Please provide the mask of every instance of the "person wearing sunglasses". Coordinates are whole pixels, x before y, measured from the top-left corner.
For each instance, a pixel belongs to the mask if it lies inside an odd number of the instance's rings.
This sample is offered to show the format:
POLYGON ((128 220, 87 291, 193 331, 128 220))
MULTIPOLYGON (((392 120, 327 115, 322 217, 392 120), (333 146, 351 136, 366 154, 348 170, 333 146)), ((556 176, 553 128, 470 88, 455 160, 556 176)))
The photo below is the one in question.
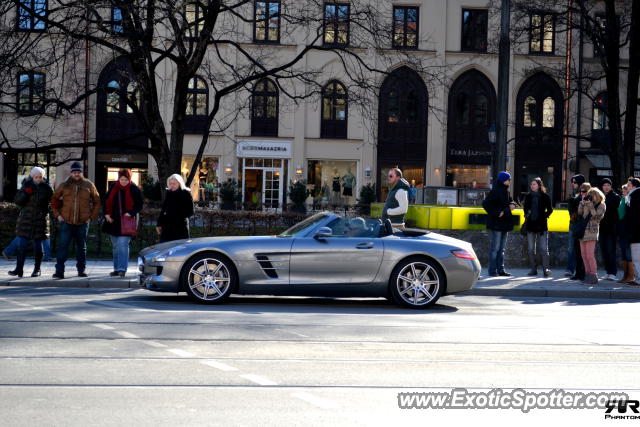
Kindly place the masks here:
POLYGON ((410 187, 408 182, 402 177, 402 171, 398 168, 389 169, 388 178, 388 182, 391 189, 386 199, 382 214, 382 220, 390 219, 391 223, 394 228, 404 229, 404 216, 408 210, 408 192, 410 187))
POLYGON ((580 251, 579 240, 575 237, 574 232, 576 226, 580 219, 578 215, 578 208, 583 195, 585 195, 580 193, 580 186, 586 182, 585 177, 581 174, 577 174, 571 178, 573 193, 567 201, 568 209, 570 220, 567 244, 567 263, 565 275, 573 280, 584 281, 584 267, 580 251))

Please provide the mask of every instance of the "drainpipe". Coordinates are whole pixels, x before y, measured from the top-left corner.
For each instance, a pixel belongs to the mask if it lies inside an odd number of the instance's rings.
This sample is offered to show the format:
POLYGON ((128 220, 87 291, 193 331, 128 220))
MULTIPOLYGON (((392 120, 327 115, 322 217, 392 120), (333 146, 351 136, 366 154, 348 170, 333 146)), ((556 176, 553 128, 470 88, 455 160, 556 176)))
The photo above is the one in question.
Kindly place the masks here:
MULTIPOLYGON (((563 144, 563 161, 564 167, 562 173, 562 200, 567 199, 568 162, 569 154, 568 150, 569 140, 569 124, 571 77, 572 43, 572 0, 568 0, 567 23, 568 21, 565 58, 565 94, 564 109, 563 144)), ((578 118, 578 123, 580 122, 580 118, 578 118)))
POLYGON ((577 130, 576 128, 577 135, 576 158, 576 173, 580 173, 580 145, 581 141, 582 103, 582 85, 583 71, 584 43, 583 34, 584 18, 581 13, 580 20, 579 45, 578 77, 577 86, 577 93, 578 97, 577 104, 577 110, 579 118, 577 124, 577 130))
MULTIPOLYGON (((89 101, 87 96, 84 100, 83 135, 83 144, 81 157, 83 162, 84 175, 88 176, 88 147, 89 134, 88 123, 89 101)), ((84 86, 85 94, 89 91, 90 66, 90 52, 88 39, 85 39, 85 79, 84 86)), ((89 13, 87 8, 87 10, 85 18, 87 23, 89 22, 89 13)), ((88 36, 88 25, 86 30, 88 36)))

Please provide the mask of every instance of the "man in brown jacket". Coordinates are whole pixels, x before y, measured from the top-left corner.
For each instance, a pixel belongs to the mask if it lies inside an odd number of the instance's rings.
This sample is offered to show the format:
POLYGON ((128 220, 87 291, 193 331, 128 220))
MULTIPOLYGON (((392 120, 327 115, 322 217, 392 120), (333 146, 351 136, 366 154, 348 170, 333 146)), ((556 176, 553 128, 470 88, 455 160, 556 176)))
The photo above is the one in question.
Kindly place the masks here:
POLYGON ((56 279, 64 279, 65 263, 68 257, 69 247, 72 241, 75 242, 78 277, 88 277, 85 272, 86 264, 86 245, 89 223, 98 217, 101 206, 100 196, 94 184, 90 180, 83 178, 82 165, 78 162, 74 162, 71 166, 71 176, 62 184, 57 187, 52 197, 52 210, 60 225, 58 236, 56 271, 52 277, 56 279))

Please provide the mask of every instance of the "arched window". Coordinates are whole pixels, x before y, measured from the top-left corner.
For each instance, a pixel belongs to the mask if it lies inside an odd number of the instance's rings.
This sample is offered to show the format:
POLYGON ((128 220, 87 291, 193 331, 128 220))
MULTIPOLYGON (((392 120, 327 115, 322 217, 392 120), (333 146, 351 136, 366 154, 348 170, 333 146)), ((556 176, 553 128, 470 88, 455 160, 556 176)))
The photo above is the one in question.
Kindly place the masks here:
POLYGON ((189 82, 187 93, 187 101, 186 112, 187 116, 206 116, 208 113, 208 91, 206 83, 202 78, 195 76, 189 82))
POLYGON ((339 82, 334 80, 330 82, 323 88, 322 95, 321 132, 321 138, 347 138, 347 129, 348 103, 347 92, 344 86, 339 82))
POLYGON ((609 127, 607 113, 606 114, 608 100, 607 93, 601 93, 595 98, 593 106, 593 121, 592 130, 608 130, 609 127))
POLYGON ((256 83, 253 89, 251 105, 252 113, 251 134, 254 136, 277 136, 278 132, 278 89, 274 82, 268 79, 262 79, 256 83))
MULTIPOLYGON (((127 87, 127 95, 130 101, 139 109, 141 108, 141 92, 136 82, 130 82, 127 87)), ((133 109, 131 105, 127 104, 126 109, 127 113, 134 113, 133 109)))
POLYGON ((478 126, 484 126, 488 125, 487 114, 488 116, 488 102, 487 97, 483 94, 478 94, 475 100, 474 124, 478 126))
POLYGON ((119 93, 120 89, 120 85, 117 81, 113 80, 107 84, 108 89, 106 99, 106 113, 118 113, 121 111, 120 106, 120 97, 119 93))
POLYGON ((524 110, 523 125, 526 127, 536 127, 537 125, 536 119, 537 115, 536 106, 536 99, 532 96, 527 96, 524 102, 524 110))
POLYGON ((553 128, 555 121, 555 103, 552 97, 546 97, 543 102, 542 119, 542 124, 544 128, 553 128))

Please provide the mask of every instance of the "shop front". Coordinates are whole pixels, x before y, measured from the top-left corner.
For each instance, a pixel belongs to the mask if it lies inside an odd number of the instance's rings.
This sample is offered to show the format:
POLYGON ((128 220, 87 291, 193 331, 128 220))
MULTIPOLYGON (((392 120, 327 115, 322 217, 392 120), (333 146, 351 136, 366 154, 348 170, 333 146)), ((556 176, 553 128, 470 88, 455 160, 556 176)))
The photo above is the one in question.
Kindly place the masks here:
POLYGON ((104 196, 107 192, 110 185, 114 183, 118 180, 118 169, 127 168, 132 171, 132 182, 141 188, 142 184, 142 177, 148 172, 148 159, 146 153, 122 153, 118 154, 110 153, 98 152, 96 156, 95 183, 100 194, 104 196))
POLYGON ((45 177, 52 186, 56 184, 56 169, 55 164, 56 156, 55 151, 50 151, 38 152, 35 151, 31 152, 8 152, 4 153, 3 176, 3 200, 13 200, 17 191, 21 187, 23 180, 29 177, 31 169, 35 166, 42 167, 45 171, 45 177))
POLYGON ((286 200, 286 193, 288 161, 292 154, 291 141, 242 140, 237 142, 237 153, 242 193, 242 201, 244 209, 280 211, 286 200))
POLYGON ((321 208, 347 206, 355 204, 358 196, 357 192, 359 187, 356 178, 358 165, 356 161, 326 160, 308 160, 308 172, 307 183, 312 196, 314 200, 314 205, 321 208))
MULTIPOLYGON (((198 170, 191 184, 192 198, 196 201, 217 203, 220 180, 220 164, 219 157, 215 156, 210 156, 204 155, 198 166, 198 170)), ((181 174, 186 181, 195 159, 195 155, 183 155, 181 167, 181 174)))

